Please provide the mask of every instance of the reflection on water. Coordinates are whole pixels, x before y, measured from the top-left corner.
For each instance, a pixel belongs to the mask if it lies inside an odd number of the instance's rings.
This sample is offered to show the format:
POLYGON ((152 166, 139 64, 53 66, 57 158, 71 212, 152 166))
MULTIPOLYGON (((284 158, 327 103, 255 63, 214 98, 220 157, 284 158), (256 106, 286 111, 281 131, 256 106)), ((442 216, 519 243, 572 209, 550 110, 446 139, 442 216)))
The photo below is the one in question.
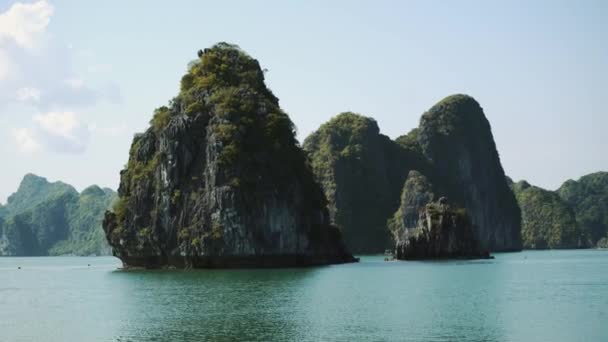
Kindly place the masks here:
POLYGON ((362 263, 302 269, 257 270, 115 271, 120 264, 115 258, 0 258, 0 341, 199 341, 203 340, 298 341, 336 340, 341 341, 517 341, 538 340, 565 341, 582 340, 597 341, 608 340, 608 252, 589 251, 557 251, 498 254, 495 260, 442 262, 384 262, 382 257, 362 257, 362 263))

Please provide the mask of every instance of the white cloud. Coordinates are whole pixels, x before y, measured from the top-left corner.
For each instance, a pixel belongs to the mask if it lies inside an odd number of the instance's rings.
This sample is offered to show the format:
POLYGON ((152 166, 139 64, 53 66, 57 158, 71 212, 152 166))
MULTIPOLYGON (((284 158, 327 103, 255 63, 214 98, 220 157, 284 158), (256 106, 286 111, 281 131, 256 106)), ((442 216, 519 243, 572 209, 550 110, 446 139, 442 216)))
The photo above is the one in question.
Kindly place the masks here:
POLYGON ((41 94, 39 89, 31 87, 22 87, 24 88, 19 88, 16 93, 17 99, 22 102, 27 102, 29 101, 36 102, 40 100, 40 96, 41 94))
POLYGON ((81 122, 80 118, 76 113, 68 111, 54 111, 33 116, 30 127, 12 129, 12 137, 20 152, 32 153, 43 151, 72 154, 83 153, 87 148, 90 135, 93 130, 87 125, 81 122))
POLYGON ((51 134, 63 137, 67 139, 75 139, 74 131, 81 125, 74 112, 50 112, 49 113, 43 114, 35 115, 33 119, 43 130, 51 134))
POLYGON ((33 133, 30 129, 24 128, 12 129, 12 135, 17 147, 20 152, 28 153, 32 153, 37 151, 41 149, 41 145, 35 138, 33 133))
MULTIPOLYGON (((120 88, 112 83, 95 84, 95 76, 92 72, 104 72, 103 61, 98 61, 95 53, 61 40, 52 33, 52 21, 54 10, 47 0, 34 1, 36 2, 17 2, 4 12, 0 12, 0 118, 9 117, 17 123, 8 127, 20 127, 10 131, 19 151, 30 152, 83 153, 87 148, 92 131, 78 113, 102 101, 118 103, 122 100, 120 88), (95 68, 78 70, 76 66, 81 64, 82 59, 87 59, 85 65, 99 65, 95 68), (24 116, 30 123, 22 125, 24 116), (80 77, 83 73, 93 79, 80 77), (12 108, 23 109, 20 114, 12 108)), ((125 129, 117 126, 98 129, 99 133, 110 136, 120 134, 125 129)))
POLYGON ((37 132, 40 140, 44 142, 46 147, 55 152, 62 153, 81 153, 85 151, 87 147, 90 135, 90 131, 87 126, 81 123, 77 115, 73 112, 65 111, 67 112, 51 112, 34 116, 33 120, 37 127, 37 132))
POLYGON ((34 50, 40 47, 43 42, 49 22, 53 13, 53 8, 47 1, 44 0, 33 3, 26 4, 17 2, 11 6, 7 12, 0 14, 0 41, 7 40, 13 41, 17 45, 25 49, 34 50))
MULTIPOLYGON (((121 99, 120 91, 115 84, 102 84, 98 85, 74 76, 79 74, 75 69, 74 60, 83 58, 78 49, 70 44, 58 40, 50 31, 52 18, 54 10, 47 0, 30 3, 17 2, 0 15, 0 107, 15 102, 27 102, 41 111, 72 109, 90 106, 102 101, 115 102, 121 99), (24 92, 15 98, 15 94, 25 88, 36 88, 39 96, 31 94, 27 101, 23 101, 24 92)), ((103 62, 91 60, 86 64, 103 62)), ((96 58, 95 54, 91 52, 90 58, 96 58)), ((82 72, 89 73, 86 67, 82 72)))

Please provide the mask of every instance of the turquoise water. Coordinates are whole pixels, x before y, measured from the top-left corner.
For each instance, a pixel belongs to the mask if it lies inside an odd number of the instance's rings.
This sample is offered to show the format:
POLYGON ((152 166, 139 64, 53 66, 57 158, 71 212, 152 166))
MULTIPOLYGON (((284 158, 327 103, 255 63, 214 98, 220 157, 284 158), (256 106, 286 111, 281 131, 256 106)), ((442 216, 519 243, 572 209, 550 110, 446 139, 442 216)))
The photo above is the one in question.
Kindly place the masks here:
POLYGON ((263 341, 608 341, 608 252, 597 250, 547 251, 498 254, 495 260, 442 262, 384 262, 382 256, 362 257, 361 263, 304 269, 254 270, 150 271, 131 272, 117 271, 119 260, 110 257, 0 258, 0 341, 230 341, 234 340, 263 341))

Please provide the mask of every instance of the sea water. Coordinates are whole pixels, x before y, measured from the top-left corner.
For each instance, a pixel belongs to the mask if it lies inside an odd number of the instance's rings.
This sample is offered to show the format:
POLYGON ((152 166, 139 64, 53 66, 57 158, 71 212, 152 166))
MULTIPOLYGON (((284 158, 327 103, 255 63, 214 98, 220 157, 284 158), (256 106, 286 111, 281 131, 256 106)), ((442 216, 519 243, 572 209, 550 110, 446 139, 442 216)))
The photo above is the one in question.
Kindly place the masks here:
POLYGON ((0 341, 231 341, 237 340, 252 341, 608 341, 608 250, 573 250, 569 251, 533 251, 499 254, 492 260, 426 262, 384 261, 384 256, 361 256, 361 263, 297 269, 227 270, 120 271, 120 260, 112 257, 78 257, 0 258, 0 341))

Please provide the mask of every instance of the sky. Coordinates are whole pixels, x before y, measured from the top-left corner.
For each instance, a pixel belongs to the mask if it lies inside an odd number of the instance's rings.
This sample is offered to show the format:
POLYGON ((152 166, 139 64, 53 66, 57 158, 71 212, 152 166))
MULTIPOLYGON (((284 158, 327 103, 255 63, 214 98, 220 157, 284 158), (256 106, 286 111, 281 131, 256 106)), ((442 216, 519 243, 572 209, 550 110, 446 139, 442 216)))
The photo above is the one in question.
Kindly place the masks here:
POLYGON ((444 97, 459 92, 476 97, 489 119, 505 173, 516 180, 525 179, 533 184, 555 190, 567 179, 576 179, 585 174, 608 169, 608 114, 606 103, 608 87, 608 1, 434 1, 159 1, 133 0, 75 1, 71 0, 21 1, 0 0, 0 203, 4 203, 27 172, 70 183, 80 190, 91 184, 117 189, 120 169, 126 164, 132 135, 146 129, 154 108, 165 104, 178 93, 179 81, 198 51, 221 41, 237 44, 267 68, 266 81, 296 125, 300 141, 333 116, 348 110, 376 118, 382 132, 393 139, 417 126, 421 114, 444 97))

